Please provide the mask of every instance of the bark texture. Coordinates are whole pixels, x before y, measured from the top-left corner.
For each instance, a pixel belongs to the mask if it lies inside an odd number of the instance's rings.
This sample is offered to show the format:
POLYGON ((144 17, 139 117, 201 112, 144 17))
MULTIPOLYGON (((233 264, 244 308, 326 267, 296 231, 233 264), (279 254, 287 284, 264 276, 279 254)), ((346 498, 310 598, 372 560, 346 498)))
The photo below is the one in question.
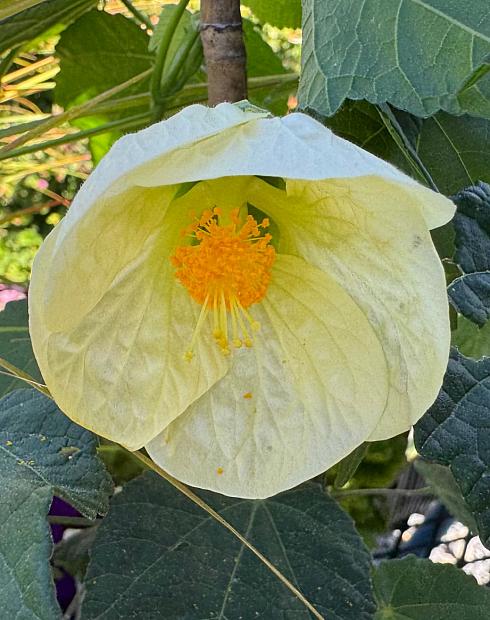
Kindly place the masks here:
POLYGON ((201 36, 208 77, 208 99, 209 105, 213 106, 221 102, 236 102, 247 98, 246 57, 243 35, 239 0, 201 0, 201 36))

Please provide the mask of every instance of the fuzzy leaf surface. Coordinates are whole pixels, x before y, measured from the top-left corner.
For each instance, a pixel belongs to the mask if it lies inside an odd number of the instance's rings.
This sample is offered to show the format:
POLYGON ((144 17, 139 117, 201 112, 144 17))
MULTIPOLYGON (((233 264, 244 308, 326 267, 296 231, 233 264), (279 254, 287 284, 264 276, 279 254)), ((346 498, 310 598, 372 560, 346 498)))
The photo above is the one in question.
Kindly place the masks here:
MULTIPOLYGON (((84 617, 102 620, 131 617, 136 620, 224 618, 311 618, 310 612, 267 568, 232 535, 203 511, 153 473, 147 473, 125 485, 121 493, 114 497, 109 515, 100 526, 92 552, 86 582, 87 592, 83 607, 84 617)), ((261 501, 247 501, 199 491, 199 495, 231 523, 295 584, 320 613, 330 620, 369 620, 374 610, 369 579, 369 555, 347 515, 317 486, 310 485, 261 501)))

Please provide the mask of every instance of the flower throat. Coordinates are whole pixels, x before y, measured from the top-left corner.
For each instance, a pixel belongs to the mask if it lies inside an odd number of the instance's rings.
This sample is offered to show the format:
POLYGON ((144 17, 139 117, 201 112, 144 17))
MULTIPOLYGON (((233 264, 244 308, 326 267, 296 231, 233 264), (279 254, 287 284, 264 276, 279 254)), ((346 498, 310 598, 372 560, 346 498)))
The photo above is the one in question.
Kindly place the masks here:
POLYGON ((222 211, 216 206, 213 210, 207 210, 192 224, 182 231, 182 235, 189 235, 197 240, 197 244, 178 247, 171 260, 176 269, 176 277, 184 286, 195 301, 203 305, 185 358, 190 361, 193 357, 196 340, 209 313, 213 316, 213 335, 223 354, 230 355, 230 343, 237 348, 242 346, 251 347, 253 343, 252 334, 260 329, 260 324, 252 318, 248 308, 264 298, 271 278, 271 270, 275 257, 275 249, 270 245, 271 235, 262 233, 269 225, 269 220, 265 219, 259 224, 250 214, 241 225, 238 209, 232 210, 229 216, 230 224, 220 225, 222 211))

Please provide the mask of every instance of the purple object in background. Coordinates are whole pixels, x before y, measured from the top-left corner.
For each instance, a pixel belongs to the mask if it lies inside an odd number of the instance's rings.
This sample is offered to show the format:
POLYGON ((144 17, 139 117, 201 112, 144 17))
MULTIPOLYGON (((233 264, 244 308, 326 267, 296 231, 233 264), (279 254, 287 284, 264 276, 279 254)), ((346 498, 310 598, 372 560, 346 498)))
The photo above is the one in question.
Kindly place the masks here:
MULTIPOLYGON (((63 570, 63 576, 55 581, 57 598, 59 604, 63 611, 65 611, 75 595, 76 591, 76 584, 74 578, 63 570)), ((54 497, 48 514, 57 516, 80 517, 80 513, 69 504, 60 498, 54 497)), ((51 524, 51 530, 54 543, 59 543, 62 539, 66 526, 55 524, 51 524)))

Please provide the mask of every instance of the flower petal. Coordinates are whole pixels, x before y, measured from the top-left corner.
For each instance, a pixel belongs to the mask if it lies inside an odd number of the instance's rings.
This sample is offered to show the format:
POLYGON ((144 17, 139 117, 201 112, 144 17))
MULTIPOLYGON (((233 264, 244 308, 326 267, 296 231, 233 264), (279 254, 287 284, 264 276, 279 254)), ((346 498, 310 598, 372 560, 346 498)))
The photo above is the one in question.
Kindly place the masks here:
POLYGON ((372 432, 384 408, 388 387, 386 362, 379 341, 361 310, 331 277, 294 256, 278 255, 266 299, 250 308, 254 318, 260 321, 261 327, 252 349, 240 349, 233 352, 230 372, 146 447, 153 460, 180 480, 195 486, 207 488, 229 495, 252 498, 268 497, 322 472, 349 453, 372 432))
POLYGON ((419 196, 375 177, 317 182, 288 182, 286 193, 258 181, 248 189, 249 200, 274 218, 281 232, 280 251, 297 255, 329 274, 350 294, 375 330, 382 345, 390 371, 390 394, 383 417, 369 439, 375 440, 388 438, 406 430, 421 417, 437 396, 447 364, 450 340, 447 294, 443 268, 433 246, 427 227, 418 207, 419 196))
MULTIPOLYGON (((141 190, 131 210, 119 211, 113 220, 114 210, 109 209, 105 219, 98 217, 100 245, 85 246, 85 251, 72 257, 66 244, 58 251, 63 228, 58 227, 49 236, 35 260, 29 297, 31 335, 36 356, 44 378, 58 405, 74 421, 131 449, 137 449, 156 435, 226 372, 227 364, 210 335, 203 334, 195 350, 195 364, 190 364, 183 359, 201 308, 176 281, 169 258, 181 238, 180 232, 188 223, 188 202, 184 199, 173 201, 171 209, 165 210, 165 194, 155 194, 155 190, 141 190), (60 278, 66 277, 66 298, 56 291, 50 296, 50 278, 60 278), (117 270, 113 273, 104 251, 110 256, 117 270), (91 294, 90 304, 86 303, 85 289, 91 294), (65 322, 63 312, 72 312, 65 322)), ((86 221, 79 223, 84 234, 86 221)))

